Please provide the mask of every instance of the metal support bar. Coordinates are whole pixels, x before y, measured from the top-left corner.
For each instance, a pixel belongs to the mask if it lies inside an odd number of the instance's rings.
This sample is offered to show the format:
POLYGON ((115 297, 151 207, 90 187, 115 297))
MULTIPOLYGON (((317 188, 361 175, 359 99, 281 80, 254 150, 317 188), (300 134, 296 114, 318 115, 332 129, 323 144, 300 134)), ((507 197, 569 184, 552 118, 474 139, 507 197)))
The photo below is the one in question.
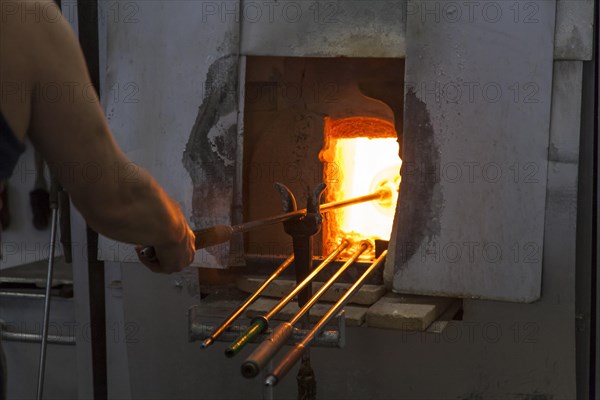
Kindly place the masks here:
MULTIPOLYGON (((294 255, 295 259, 294 263, 297 285, 301 282, 308 276, 312 269, 313 247, 313 237, 321 230, 322 218, 319 207, 321 196, 326 187, 324 183, 320 183, 313 191, 307 200, 306 214, 302 218, 296 219, 291 219, 283 223, 285 232, 292 237, 294 255)), ((282 198, 284 212, 290 212, 295 211, 297 207, 295 199, 290 189, 280 183, 276 183, 276 187, 281 194, 282 198)), ((308 301, 312 294, 311 286, 308 285, 298 293, 298 303, 301 307, 308 301)))
MULTIPOLYGON (((79 281, 79 287, 75 287, 76 298, 89 300, 88 304, 78 309, 83 312, 78 315, 78 323, 89 323, 91 332, 90 343, 80 343, 78 351, 82 356, 90 354, 91 358, 84 361, 91 361, 91 369, 92 381, 88 383, 87 370, 89 365, 78 365, 79 397, 92 397, 96 399, 106 399, 108 395, 106 341, 105 292, 104 263, 97 259, 98 243, 98 234, 85 225, 85 229, 73 229, 72 236, 79 238, 79 242, 87 251, 83 254, 73 255, 74 260, 74 276, 85 278, 79 281), (86 271, 76 272, 77 267, 86 271), (86 292, 78 295, 77 290, 86 292), (90 385, 93 393, 88 393, 90 385), (84 387, 83 382, 87 383, 84 387)), ((96 92, 99 93, 100 83, 98 0, 77 0, 77 11, 79 40, 91 81, 96 92)), ((72 224, 72 228, 77 227, 79 217, 75 217, 74 213, 70 216, 77 221, 72 224)))
MULTIPOLYGON (((296 284, 304 281, 311 272, 313 253, 313 236, 321 230, 322 219, 320 208, 320 200, 326 185, 322 183, 316 187, 308 198, 307 203, 306 213, 302 218, 289 220, 283 223, 285 232, 292 237, 295 259, 296 284)), ((315 375, 310 364, 310 355, 308 351, 303 354, 302 367, 298 374, 298 398, 310 400, 316 398, 316 384, 315 375)), ((308 328, 309 308, 303 308, 309 303, 312 296, 312 286, 308 285, 298 293, 297 303, 304 311, 303 326, 308 328)), ((288 335, 292 324, 285 329, 277 331, 276 340, 272 342, 264 342, 267 349, 278 349, 288 335), (274 344, 269 347, 269 343, 274 344)), ((293 199, 292 191, 279 183, 279 188, 284 201, 284 210, 289 212, 296 209, 296 204, 285 201, 287 197, 293 199)), ((260 365, 251 361, 243 364, 242 369, 242 375, 253 378, 258 372, 260 365)), ((270 359, 269 350, 263 356, 270 359)))
MULTIPOLYGON (((17 332, 2 330, 0 332, 0 336, 1 340, 6 341, 20 342, 27 343, 42 343, 42 335, 37 333, 17 332)), ((69 345, 76 345, 76 340, 74 336, 67 336, 47 335, 46 340, 46 344, 69 345)))
POLYGON ((4 291, 0 291, 0 298, 10 298, 31 299, 35 299, 37 300, 44 299, 44 294, 38 293, 30 293, 18 292, 4 291))

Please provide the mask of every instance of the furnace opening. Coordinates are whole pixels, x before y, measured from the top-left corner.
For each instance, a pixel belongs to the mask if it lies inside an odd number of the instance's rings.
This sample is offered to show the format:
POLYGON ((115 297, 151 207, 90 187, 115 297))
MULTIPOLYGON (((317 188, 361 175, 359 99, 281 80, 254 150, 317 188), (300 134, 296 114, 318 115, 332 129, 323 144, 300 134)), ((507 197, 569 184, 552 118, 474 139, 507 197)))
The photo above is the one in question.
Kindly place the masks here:
MULTIPOLYGON (((381 199, 334 210, 326 214, 323 225, 323 240, 325 253, 332 251, 343 238, 350 238, 355 241, 366 240, 373 242, 377 239, 389 241, 398 195, 401 162, 396 132, 393 125, 388 121, 371 117, 352 117, 336 120, 326 118, 324 132, 324 146, 319 156, 324 165, 324 180, 327 184, 326 202, 332 202, 361 196, 380 191, 384 192, 381 199)), ((365 252, 361 258, 373 258, 375 254, 373 246, 369 251, 365 252)))
MULTIPOLYGON (((274 186, 277 181, 287 186, 296 198, 298 208, 306 208, 309 195, 323 181, 327 187, 322 203, 354 198, 375 192, 380 187, 390 187, 391 196, 379 201, 345 207, 338 212, 323 212, 323 223, 320 232, 313 236, 315 258, 327 257, 343 238, 389 239, 394 218, 400 166, 398 143, 402 143, 404 96, 404 60, 389 58, 309 58, 248 56, 246 60, 244 102, 244 134, 243 143, 242 198, 239 204, 240 222, 262 219, 282 212, 282 198, 274 186), (351 181, 360 184, 353 187, 347 186, 351 181), (356 225, 361 218, 367 225, 356 225)), ((289 255, 292 250, 292 240, 279 223, 245 233, 243 248, 247 258, 272 260, 289 255)), ((372 258, 373 252, 362 259, 372 258)))

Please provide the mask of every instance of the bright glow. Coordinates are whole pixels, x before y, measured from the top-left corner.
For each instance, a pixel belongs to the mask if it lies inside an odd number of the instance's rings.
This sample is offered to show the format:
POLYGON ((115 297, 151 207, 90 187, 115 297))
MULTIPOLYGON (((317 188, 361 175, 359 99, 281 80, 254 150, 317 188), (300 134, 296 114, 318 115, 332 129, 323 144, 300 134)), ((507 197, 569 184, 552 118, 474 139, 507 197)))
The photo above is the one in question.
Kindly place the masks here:
POLYGON ((393 197, 384 201, 374 201, 350 206, 336 210, 336 224, 339 232, 334 235, 340 237, 349 236, 358 239, 362 238, 389 240, 393 222, 398 193, 397 192, 400 179, 399 174, 401 163, 398 153, 398 144, 395 138, 344 138, 334 139, 332 143, 334 150, 334 165, 337 165, 340 178, 338 189, 335 193, 335 199, 339 200, 362 196, 374 192, 383 186, 389 187, 392 191, 393 197))

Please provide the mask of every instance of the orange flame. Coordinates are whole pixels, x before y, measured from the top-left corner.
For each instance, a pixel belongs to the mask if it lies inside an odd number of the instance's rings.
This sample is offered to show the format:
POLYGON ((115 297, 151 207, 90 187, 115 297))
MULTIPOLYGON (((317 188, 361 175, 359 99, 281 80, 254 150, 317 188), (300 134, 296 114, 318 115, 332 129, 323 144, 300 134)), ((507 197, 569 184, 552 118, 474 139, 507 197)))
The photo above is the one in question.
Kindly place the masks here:
MULTIPOLYGON (((383 188, 390 189, 392 195, 380 200, 350 206, 336 210, 327 214, 323 227, 324 252, 330 252, 342 238, 348 237, 354 240, 368 240, 372 242, 376 239, 389 240, 391 232, 398 194, 401 160, 398 155, 398 146, 396 133, 392 124, 380 119, 365 117, 354 117, 336 121, 326 119, 325 128, 325 145, 320 155, 321 161, 325 163, 325 181, 328 185, 327 201, 337 201, 367 195, 383 188)), ((361 258, 371 258, 375 255, 373 249, 361 258)))

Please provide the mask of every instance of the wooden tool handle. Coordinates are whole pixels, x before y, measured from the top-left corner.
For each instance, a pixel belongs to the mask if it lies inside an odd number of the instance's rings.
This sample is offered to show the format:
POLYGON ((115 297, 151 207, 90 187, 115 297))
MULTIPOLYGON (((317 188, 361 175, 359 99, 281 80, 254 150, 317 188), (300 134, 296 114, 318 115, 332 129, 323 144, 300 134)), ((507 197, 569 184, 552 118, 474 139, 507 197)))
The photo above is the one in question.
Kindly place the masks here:
MULTIPOLYGON (((233 227, 226 225, 216 225, 209 228, 194 230, 195 240, 195 246, 196 250, 224 243, 230 240, 234 232, 233 227)), ((151 262, 157 261, 155 247, 149 246, 144 248, 140 252, 140 256, 145 258, 151 262)))

